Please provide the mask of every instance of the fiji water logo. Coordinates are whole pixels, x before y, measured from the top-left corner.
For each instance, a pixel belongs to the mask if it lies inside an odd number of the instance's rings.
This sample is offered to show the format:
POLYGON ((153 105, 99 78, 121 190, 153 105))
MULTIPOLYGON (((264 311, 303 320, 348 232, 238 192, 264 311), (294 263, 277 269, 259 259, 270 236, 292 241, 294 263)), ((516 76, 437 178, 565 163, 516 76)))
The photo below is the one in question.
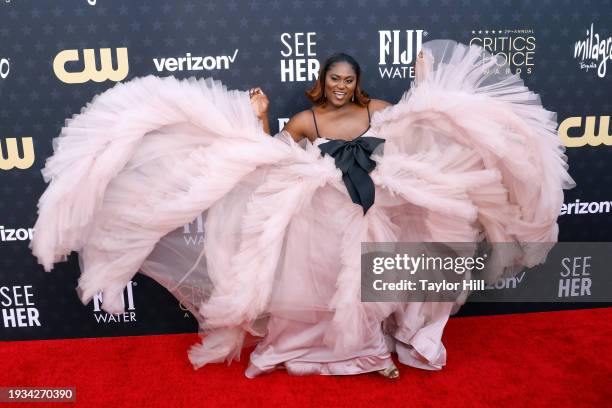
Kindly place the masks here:
POLYGON ((588 71, 597 69, 597 74, 599 78, 604 78, 607 72, 607 63, 612 57, 612 37, 604 38, 594 32, 594 24, 592 23, 590 27, 586 32, 586 39, 575 42, 574 51, 574 58, 579 59, 579 68, 588 71))
POLYGON ((205 240, 204 227, 204 217, 200 214, 191 222, 183 226, 183 236, 185 245, 190 246, 200 246, 204 245, 205 240))
POLYGON ((137 282, 129 281, 123 293, 122 298, 124 312, 114 314, 108 313, 102 310, 103 298, 103 291, 99 292, 94 295, 93 298, 94 317, 98 323, 127 323, 136 321, 136 311, 134 299, 134 287, 137 286, 137 282))
POLYGON ((379 30, 379 73, 382 78, 414 78, 414 64, 417 54, 421 49, 423 38, 427 36, 428 32, 421 30, 414 30, 379 30))

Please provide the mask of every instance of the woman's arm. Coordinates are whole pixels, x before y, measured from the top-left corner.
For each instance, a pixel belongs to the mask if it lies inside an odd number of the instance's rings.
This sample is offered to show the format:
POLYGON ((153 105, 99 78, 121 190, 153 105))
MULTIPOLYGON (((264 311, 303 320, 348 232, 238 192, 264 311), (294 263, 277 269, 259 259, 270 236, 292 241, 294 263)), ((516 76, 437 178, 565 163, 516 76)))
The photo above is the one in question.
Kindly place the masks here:
POLYGON ((384 100, 376 99, 371 99, 369 103, 370 114, 371 113, 372 114, 380 110, 387 108, 387 107, 392 105, 392 104, 384 100))
POLYGON ((269 99, 258 86, 249 90, 249 95, 251 100, 251 104, 254 112, 258 118, 262 121, 264 131, 268 134, 270 134, 270 129, 268 115, 269 99))
POLYGON ((263 128, 264 130, 267 134, 271 134, 270 130, 269 121, 267 113, 262 117, 258 117, 262 120, 263 124, 263 128))
POLYGON ((294 141, 298 142, 305 138, 311 139, 308 137, 308 133, 310 122, 308 121, 312 121, 312 116, 306 111, 302 111, 293 116, 285 125, 283 129, 284 130, 290 133, 294 141))

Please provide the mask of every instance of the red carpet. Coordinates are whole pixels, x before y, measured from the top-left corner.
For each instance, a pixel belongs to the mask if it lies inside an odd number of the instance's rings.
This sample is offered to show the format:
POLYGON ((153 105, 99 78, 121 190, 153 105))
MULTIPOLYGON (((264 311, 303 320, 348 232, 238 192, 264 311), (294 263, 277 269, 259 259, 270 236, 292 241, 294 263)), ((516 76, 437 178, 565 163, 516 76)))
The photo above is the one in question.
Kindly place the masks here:
MULTIPOLYGON (((153 406, 163 407, 236 405, 337 406, 345 405, 379 407, 432 406, 473 407, 478 406, 610 406, 612 398, 612 308, 479 317, 451 318, 444 337, 448 353, 447 365, 441 372, 431 372, 400 366, 401 379, 393 382, 373 374, 345 377, 292 377, 281 371, 250 380, 243 376, 247 358, 245 353, 242 362, 229 366, 216 364, 194 371, 187 359, 186 348, 198 339, 196 334, 68 340, 5 342, 0 345, 0 354, 4 367, 0 374, 0 386, 76 386, 78 406, 128 407, 153 406)), ((30 403, 30 406, 69 406, 74 404, 30 403)), ((23 402, 15 406, 29 406, 23 402)))

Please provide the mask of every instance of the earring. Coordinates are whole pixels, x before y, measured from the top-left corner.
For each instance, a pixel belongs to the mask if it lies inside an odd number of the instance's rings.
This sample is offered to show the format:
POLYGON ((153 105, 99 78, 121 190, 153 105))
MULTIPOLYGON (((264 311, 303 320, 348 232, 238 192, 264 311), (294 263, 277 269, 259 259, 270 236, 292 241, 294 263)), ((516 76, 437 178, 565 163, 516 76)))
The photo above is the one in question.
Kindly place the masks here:
POLYGON ((351 99, 353 103, 354 101, 355 95, 354 94, 353 92, 352 99, 351 99))

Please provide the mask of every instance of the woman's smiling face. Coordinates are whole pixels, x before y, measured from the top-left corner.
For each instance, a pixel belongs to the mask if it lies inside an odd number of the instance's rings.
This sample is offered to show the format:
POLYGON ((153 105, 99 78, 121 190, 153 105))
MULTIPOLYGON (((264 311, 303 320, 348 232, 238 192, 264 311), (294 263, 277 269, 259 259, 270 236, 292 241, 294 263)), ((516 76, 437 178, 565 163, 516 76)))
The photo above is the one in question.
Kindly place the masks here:
POLYGON ((350 102, 355 92, 357 80, 356 74, 350 64, 345 62, 337 62, 328 69, 325 80, 325 93, 327 102, 337 107, 340 107, 350 102))

